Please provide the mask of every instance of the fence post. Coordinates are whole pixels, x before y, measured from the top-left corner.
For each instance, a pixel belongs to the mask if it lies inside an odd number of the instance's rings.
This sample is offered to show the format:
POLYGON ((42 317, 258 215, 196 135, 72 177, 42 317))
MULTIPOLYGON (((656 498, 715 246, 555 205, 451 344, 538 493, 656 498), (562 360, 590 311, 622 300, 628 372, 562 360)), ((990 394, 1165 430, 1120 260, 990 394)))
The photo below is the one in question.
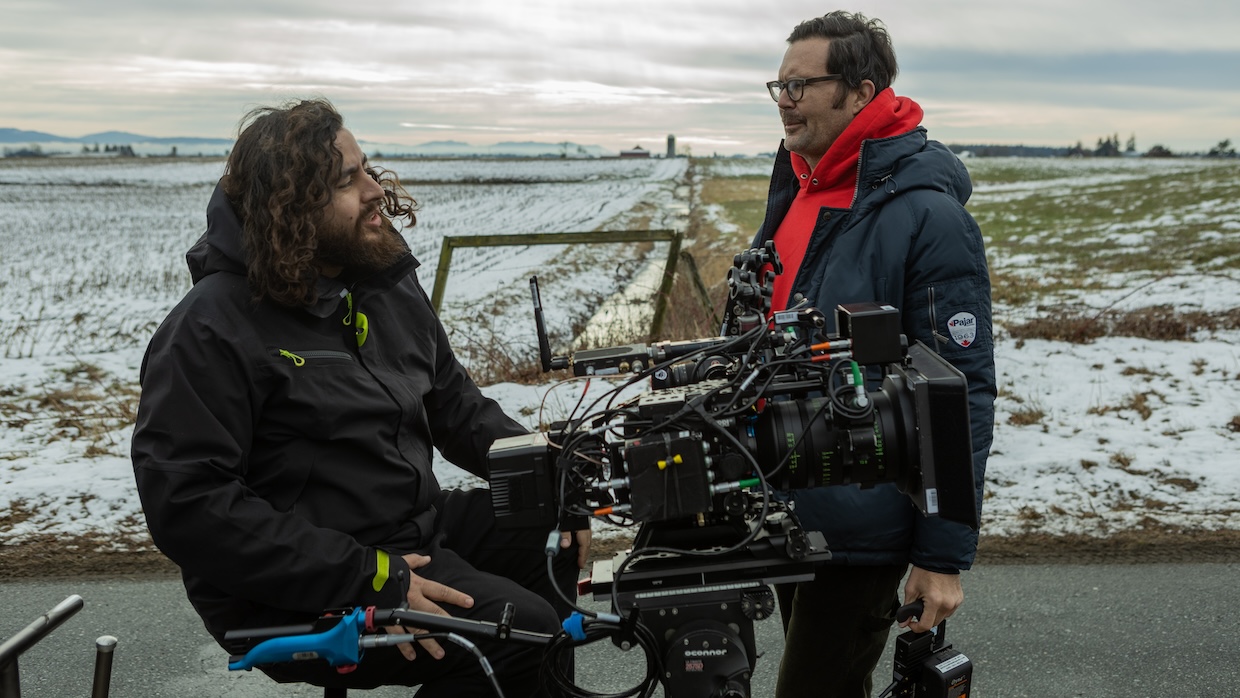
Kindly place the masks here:
POLYGON ((669 251, 661 283, 656 297, 655 308, 650 330, 649 341, 654 341, 661 333, 666 313, 666 308, 673 286, 683 235, 677 232, 672 238, 669 247, 669 251))
POLYGON ((455 237, 445 236, 441 248, 441 252, 435 276, 431 302, 435 315, 439 314, 446 286, 455 241, 455 237))

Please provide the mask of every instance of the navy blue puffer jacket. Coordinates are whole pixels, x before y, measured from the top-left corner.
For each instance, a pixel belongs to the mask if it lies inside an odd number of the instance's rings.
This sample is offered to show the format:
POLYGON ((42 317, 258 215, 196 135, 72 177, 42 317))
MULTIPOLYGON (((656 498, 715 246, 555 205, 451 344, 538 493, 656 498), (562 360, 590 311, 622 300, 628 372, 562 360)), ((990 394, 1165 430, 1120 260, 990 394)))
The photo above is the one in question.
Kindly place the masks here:
MULTIPOLYGON (((791 292, 802 294, 833 321, 833 309, 839 304, 878 300, 899 308, 903 330, 910 343, 920 339, 967 376, 976 492, 980 509, 985 465, 992 441, 996 384, 993 350, 989 275, 980 230, 963 206, 973 190, 966 168, 944 145, 928 139, 924 127, 894 137, 864 141, 860 157, 856 195, 850 209, 822 208, 791 292)), ((804 527, 824 532, 836 564, 912 564, 934 572, 950 572, 970 568, 976 551, 977 534, 963 525, 921 515, 892 484, 863 490, 852 485, 790 492, 804 527)), ((772 174, 766 214, 753 246, 758 247, 773 237, 799 189, 788 151, 781 145, 772 174)))

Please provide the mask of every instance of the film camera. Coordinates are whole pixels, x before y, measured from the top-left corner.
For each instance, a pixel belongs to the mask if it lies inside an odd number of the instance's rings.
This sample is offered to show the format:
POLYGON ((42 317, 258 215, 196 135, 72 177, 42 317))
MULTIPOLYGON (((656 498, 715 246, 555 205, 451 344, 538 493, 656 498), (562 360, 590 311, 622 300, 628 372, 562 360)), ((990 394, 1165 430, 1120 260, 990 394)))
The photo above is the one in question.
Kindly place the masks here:
POLYGON ((756 656, 752 622, 772 615, 775 601, 768 584, 812 579, 815 565, 831 558, 822 533, 804 530, 778 492, 819 486, 896 484, 923 513, 978 527, 964 375, 920 342, 907 346, 896 308, 873 302, 836 307, 834 333, 826 334, 827 317, 804 303, 768 317, 774 274, 782 270, 772 244, 737 255, 728 276, 729 308, 721 337, 580 351, 569 357, 551 357, 535 278, 531 282, 543 369, 570 369, 575 376, 630 376, 624 385, 544 432, 497 440, 489 453, 492 499, 500 524, 557 530, 581 527, 588 516, 639 527, 631 552, 595 565, 590 586, 597 598, 611 598, 612 614, 586 614, 576 638, 580 643, 602 632, 624 648, 639 644, 647 651, 649 674, 664 684, 667 695, 748 697, 756 656), (647 378, 650 390, 621 401, 620 390, 647 378))

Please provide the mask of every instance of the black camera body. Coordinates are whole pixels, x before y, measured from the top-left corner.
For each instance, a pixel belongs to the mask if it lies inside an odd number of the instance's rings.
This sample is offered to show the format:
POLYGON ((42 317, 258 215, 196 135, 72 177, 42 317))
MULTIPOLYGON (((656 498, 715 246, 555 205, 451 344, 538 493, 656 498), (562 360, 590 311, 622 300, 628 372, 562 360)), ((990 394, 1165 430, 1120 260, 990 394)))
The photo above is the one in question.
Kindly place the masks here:
POLYGON ((588 516, 640 527, 631 552, 595 565, 591 586, 597 598, 611 598, 613 613, 650 631, 668 695, 746 697, 756 660, 752 623, 772 614, 775 603, 768 584, 812 580, 816 565, 831 558, 822 533, 804 530, 779 492, 825 486, 895 484, 924 513, 978 528, 966 381, 959 371, 920 342, 907 346, 896 307, 877 303, 846 304, 835 309, 837 335, 825 335, 826 316, 805 304, 770 315, 770 294, 779 261, 770 242, 766 248, 739 254, 729 275, 729 313, 720 337, 631 345, 579 352, 568 358, 550 356, 535 281, 531 280, 543 368, 571 369, 575 376, 626 375, 649 380, 650 389, 635 397, 593 405, 544 432, 496 440, 488 458, 493 506, 499 525, 567 530, 586 526, 588 516))
MULTIPOLYGON (((879 376, 876 387, 864 389, 866 409, 856 407, 858 391, 831 384, 835 374, 798 370, 798 359, 760 384, 742 385, 742 357, 716 351, 734 339, 694 340, 706 358, 693 363, 712 367, 699 382, 677 383, 695 370, 685 362, 653 362, 665 348, 657 345, 644 351, 652 381, 662 375, 662 384, 596 421, 560 423, 553 431, 498 439, 489 453, 489 470, 496 515, 505 525, 551 528, 565 512, 581 517, 609 507, 637 523, 677 522, 696 517, 710 519, 736 511, 741 490, 763 481, 774 491, 852 484, 864 487, 894 482, 923 513, 978 527, 966 383, 960 371, 919 342, 904 349, 898 331, 898 310, 870 303, 838 307, 837 326, 852 331, 855 361, 879 376), (613 426, 610 439, 598 430, 613 426)), ((585 375, 594 367, 576 355, 572 364, 585 375)), ((642 363, 635 350, 626 347, 624 364, 642 363)), ((614 367, 619 353, 608 353, 605 371, 614 367)), ((774 351, 764 363, 773 364, 785 359, 774 351)), ((842 342, 851 338, 840 335, 819 343, 842 342)))

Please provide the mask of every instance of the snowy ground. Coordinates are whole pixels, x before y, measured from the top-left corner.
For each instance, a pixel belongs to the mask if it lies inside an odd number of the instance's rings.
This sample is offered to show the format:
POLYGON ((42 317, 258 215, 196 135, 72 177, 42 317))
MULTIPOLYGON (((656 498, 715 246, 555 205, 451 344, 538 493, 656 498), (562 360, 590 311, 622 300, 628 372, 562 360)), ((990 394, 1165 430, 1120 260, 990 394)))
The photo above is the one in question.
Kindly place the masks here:
MULTIPOLYGON (((0 290, 7 300, 0 312, 0 544, 16 543, 35 535, 111 534, 119 548, 147 545, 127 454, 138 371, 145 340, 185 287, 182 253, 201 231, 203 207, 220 166, 218 162, 152 164, 137 162, 80 167, 0 163, 0 290)), ((1140 307, 1152 295, 1162 304, 1216 311, 1240 308, 1240 273, 1224 269, 1210 276, 1122 274, 1100 278, 1100 290, 1085 295, 1068 292, 1021 307, 996 307, 1000 392, 984 515, 986 535, 1013 535, 1032 532, 1102 535, 1154 526, 1190 529, 1240 528, 1240 331, 1203 332, 1192 341, 1162 342, 1108 336, 1087 344, 1013 339, 1003 325, 1035 315, 1051 301, 1101 308, 1140 307)), ((417 227, 407 235, 424 265, 421 279, 429 287, 442 235, 679 226, 681 162, 578 161, 565 163, 416 163, 390 162, 423 205, 417 227)), ((558 295, 549 308, 587 290, 602 294, 619 285, 615 274, 601 273, 598 258, 586 256, 564 265, 564 249, 530 248, 458 257, 444 315, 457 334, 478 332, 469 322, 453 326, 479 305, 505 305, 494 300, 498 290, 516 284, 522 297, 530 268, 556 266, 558 295)), ((980 202, 1056 187, 1070 194, 1149 173, 1081 164, 1079 172, 1040 172, 1038 161, 1008 161, 1029 168, 1029 179, 978 190, 980 202)), ((555 388, 498 383, 485 391, 530 426, 561 416, 577 399, 575 383, 555 388)), ((1225 241, 1240 237, 1240 212, 1234 198, 1208 209, 1206 231, 1225 241)), ((992 249, 992 266, 1038 268, 1037 246, 1021 254, 992 249)), ((518 308, 490 321, 506 327, 528 327, 528 309, 518 308)), ((726 163, 730 174, 760 174, 770 162, 726 163)), ((468 484, 468 476, 444 463, 439 472, 445 485, 468 484)), ((1181 224, 1153 216, 1143 230, 1181 224)))

